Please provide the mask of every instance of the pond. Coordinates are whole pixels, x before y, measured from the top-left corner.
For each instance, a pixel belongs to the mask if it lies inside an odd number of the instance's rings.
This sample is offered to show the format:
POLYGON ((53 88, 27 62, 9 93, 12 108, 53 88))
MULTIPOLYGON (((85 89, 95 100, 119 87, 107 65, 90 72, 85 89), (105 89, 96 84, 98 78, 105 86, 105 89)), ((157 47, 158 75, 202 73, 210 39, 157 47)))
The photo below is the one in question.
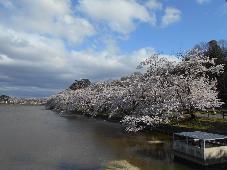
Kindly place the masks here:
POLYGON ((58 170, 94 170, 105 169, 106 165, 111 161, 118 160, 124 160, 137 167, 143 170, 190 170, 201 169, 201 167, 187 163, 173 160, 173 154, 171 148, 171 137, 158 133, 143 133, 131 134, 124 132, 119 124, 107 122, 103 120, 97 120, 81 116, 65 117, 61 117, 57 114, 51 111, 45 110, 44 106, 0 105, 0 163, 1 169, 24 170, 39 169, 58 170), (165 144, 151 144, 147 141, 153 141, 160 140, 165 144))

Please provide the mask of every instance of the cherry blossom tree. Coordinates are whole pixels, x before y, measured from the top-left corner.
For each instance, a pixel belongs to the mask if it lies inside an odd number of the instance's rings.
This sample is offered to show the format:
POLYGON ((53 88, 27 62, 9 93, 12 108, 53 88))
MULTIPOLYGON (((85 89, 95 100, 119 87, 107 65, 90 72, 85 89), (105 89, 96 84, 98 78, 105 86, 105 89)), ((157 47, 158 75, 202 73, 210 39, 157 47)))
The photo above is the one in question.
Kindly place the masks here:
POLYGON ((101 82, 89 85, 90 86, 84 88, 75 90, 67 89, 49 98, 47 104, 47 108, 53 109, 59 112, 78 112, 92 116, 104 115, 110 118, 117 115, 117 116, 122 118, 121 123, 125 125, 127 131, 137 131, 147 127, 151 128, 163 124, 169 123, 173 119, 179 119, 183 117, 185 113, 190 114, 193 118, 195 110, 203 110, 220 107, 222 103, 217 97, 218 93, 216 89, 217 80, 213 77, 208 75, 218 75, 223 72, 223 65, 215 65, 214 59, 210 59, 202 53, 197 50, 194 50, 182 55, 182 58, 175 62, 156 54, 153 55, 141 63, 138 67, 142 71, 139 73, 135 73, 129 76, 109 82, 101 82))

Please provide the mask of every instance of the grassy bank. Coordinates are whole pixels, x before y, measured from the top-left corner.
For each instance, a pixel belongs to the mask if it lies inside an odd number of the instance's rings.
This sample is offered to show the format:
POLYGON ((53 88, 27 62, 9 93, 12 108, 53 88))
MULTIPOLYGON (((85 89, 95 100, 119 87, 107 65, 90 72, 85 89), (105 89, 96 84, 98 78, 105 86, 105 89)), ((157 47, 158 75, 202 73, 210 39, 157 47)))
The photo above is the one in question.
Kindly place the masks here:
POLYGON ((227 119, 217 118, 199 117, 198 117, 194 119, 189 119, 178 122, 173 122, 169 125, 172 126, 173 131, 194 131, 196 130, 210 132, 216 133, 227 134, 227 119))

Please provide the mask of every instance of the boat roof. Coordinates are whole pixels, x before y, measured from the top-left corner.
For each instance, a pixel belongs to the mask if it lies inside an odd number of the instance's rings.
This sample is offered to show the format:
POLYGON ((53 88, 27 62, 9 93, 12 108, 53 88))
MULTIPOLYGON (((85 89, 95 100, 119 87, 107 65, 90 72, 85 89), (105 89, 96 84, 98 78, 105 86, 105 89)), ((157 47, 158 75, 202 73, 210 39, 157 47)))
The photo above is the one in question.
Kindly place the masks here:
POLYGON ((227 136, 218 134, 203 132, 199 131, 195 131, 193 132, 185 132, 175 133, 176 135, 188 137, 196 139, 208 140, 223 139, 227 138, 227 136))

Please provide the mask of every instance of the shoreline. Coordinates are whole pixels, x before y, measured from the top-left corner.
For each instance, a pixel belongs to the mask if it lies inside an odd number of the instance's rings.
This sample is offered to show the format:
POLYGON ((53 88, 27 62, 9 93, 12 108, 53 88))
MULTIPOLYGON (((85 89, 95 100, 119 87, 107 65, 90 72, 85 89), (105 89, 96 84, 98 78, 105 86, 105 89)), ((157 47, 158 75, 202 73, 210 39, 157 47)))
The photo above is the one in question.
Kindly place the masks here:
MULTIPOLYGON (((189 120, 184 120, 176 123, 164 124, 155 127, 149 128, 151 127, 146 127, 146 128, 141 131, 143 132, 157 132, 165 134, 171 135, 176 132, 189 131, 203 131, 212 133, 223 134, 227 135, 227 119, 215 118, 201 117, 197 117, 197 118, 193 120, 187 119, 189 120)), ((2 105, 7 105, 11 106, 15 105, 26 106, 44 106, 45 110, 50 110, 62 117, 72 117, 81 116, 93 119, 102 120, 109 122, 121 124, 120 121, 121 121, 123 117, 117 116, 116 115, 111 117, 110 118, 108 114, 99 114, 95 116, 91 116, 90 114, 86 114, 81 112, 64 112, 59 110, 51 109, 47 109, 44 104, 29 104, 15 103, 17 104, 11 103, 0 103, 0 107, 2 105)))
MULTIPOLYGON (((192 120, 188 119, 176 123, 164 124, 157 126, 152 128, 148 127, 142 130, 142 132, 157 132, 169 135, 172 135, 173 133, 187 131, 201 131, 213 133, 222 134, 227 134, 227 120, 223 119, 225 120, 214 118, 198 117, 192 120), (192 125, 198 125, 193 127, 192 125)), ((61 112, 55 110, 47 109, 52 111, 62 117, 75 117, 79 115, 93 119, 104 120, 108 122, 120 123, 122 119, 122 117, 116 116, 110 117, 107 115, 102 115, 90 116, 92 115, 76 112, 65 112, 61 113, 61 112)))

